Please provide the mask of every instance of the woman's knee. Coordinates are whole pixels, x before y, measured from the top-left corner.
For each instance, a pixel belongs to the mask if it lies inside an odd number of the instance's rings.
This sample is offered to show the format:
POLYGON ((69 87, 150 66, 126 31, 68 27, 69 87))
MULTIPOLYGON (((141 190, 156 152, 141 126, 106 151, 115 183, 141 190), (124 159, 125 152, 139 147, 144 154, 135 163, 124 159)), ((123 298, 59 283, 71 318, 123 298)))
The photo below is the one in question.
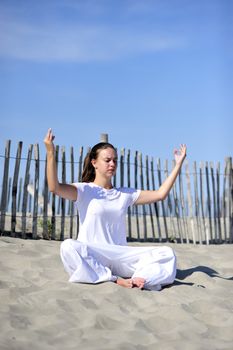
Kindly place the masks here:
POLYGON ((61 243, 60 247, 60 251, 61 255, 65 255, 70 252, 70 251, 74 246, 74 244, 75 240, 71 239, 66 239, 61 243))
POLYGON ((76 251, 76 252, 81 254, 83 249, 83 245, 84 246, 86 245, 82 243, 77 240, 71 239, 65 239, 61 244, 60 249, 60 253, 63 255, 70 254, 72 252, 76 251))

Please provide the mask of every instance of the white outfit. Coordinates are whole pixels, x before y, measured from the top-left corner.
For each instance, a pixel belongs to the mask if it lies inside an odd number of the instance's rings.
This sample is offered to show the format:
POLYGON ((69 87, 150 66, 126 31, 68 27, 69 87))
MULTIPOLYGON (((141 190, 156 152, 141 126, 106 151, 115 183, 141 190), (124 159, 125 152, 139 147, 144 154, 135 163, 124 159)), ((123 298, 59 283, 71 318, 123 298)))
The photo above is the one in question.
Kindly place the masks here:
POLYGON ((126 220, 127 208, 135 203, 141 191, 130 188, 115 188, 108 190, 96 185, 93 183, 75 183, 78 193, 76 204, 79 213, 80 225, 78 240, 66 239, 61 245, 61 256, 65 269, 70 276, 69 282, 96 283, 107 281, 115 281, 117 276, 124 277, 141 277, 146 280, 144 288, 151 290, 160 290, 162 285, 170 284, 174 281, 176 273, 176 258, 173 251, 170 247, 135 247, 127 246, 126 235, 126 220))

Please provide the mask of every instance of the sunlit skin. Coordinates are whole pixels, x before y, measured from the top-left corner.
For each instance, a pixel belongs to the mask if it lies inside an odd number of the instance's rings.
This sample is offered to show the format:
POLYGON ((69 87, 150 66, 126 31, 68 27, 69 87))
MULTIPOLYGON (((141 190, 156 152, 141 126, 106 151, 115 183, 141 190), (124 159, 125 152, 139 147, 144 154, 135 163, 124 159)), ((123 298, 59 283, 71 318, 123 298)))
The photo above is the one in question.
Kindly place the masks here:
MULTIPOLYGON (((77 191, 75 186, 71 184, 63 184, 58 181, 54 150, 54 146, 53 141, 55 137, 52 132, 52 129, 49 129, 44 139, 47 152, 47 175, 49 190, 59 196, 68 200, 77 201, 77 191)), ((159 190, 141 190, 140 194, 135 204, 148 204, 163 200, 166 198, 174 183, 179 173, 184 160, 186 156, 186 144, 181 144, 179 149, 175 149, 174 152, 175 165, 170 174, 158 189, 159 190)), ((106 189, 110 189, 113 188, 112 183, 112 177, 115 175, 117 167, 117 155, 114 149, 110 148, 106 148, 99 151, 97 159, 92 159, 91 162, 95 170, 95 178, 93 183, 106 189)), ((116 282, 119 285, 128 288, 136 287, 140 289, 143 289, 145 283, 145 279, 138 277, 124 279, 119 277, 116 282)))

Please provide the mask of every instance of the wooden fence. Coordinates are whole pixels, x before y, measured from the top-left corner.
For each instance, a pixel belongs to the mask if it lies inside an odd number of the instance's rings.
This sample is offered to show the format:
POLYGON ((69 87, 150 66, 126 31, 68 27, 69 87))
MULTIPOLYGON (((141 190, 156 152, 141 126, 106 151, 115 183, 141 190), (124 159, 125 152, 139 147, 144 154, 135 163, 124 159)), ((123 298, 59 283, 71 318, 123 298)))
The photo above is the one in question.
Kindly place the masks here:
MULTIPOLYGON (((203 162, 198 165, 195 161, 191 166, 186 160, 176 182, 166 200, 148 205, 141 205, 128 208, 127 223, 129 241, 175 242, 182 243, 206 244, 213 243, 232 243, 233 239, 233 180, 232 157, 226 157, 223 163, 203 162)), ((7 140, 5 150, 5 155, 1 155, 2 167, 2 173, 0 233, 18 237, 35 239, 40 238, 62 240, 66 238, 77 238, 79 229, 79 219, 73 202, 58 198, 56 195, 49 193, 46 175, 46 160, 40 160, 39 144, 30 145, 27 152, 27 158, 22 158, 22 151, 23 143, 19 142, 15 158, 10 153, 11 141, 7 140)), ((114 179, 114 186, 122 186, 146 189, 157 189, 168 175, 174 164, 169 164, 167 160, 162 164, 160 159, 155 160, 136 151, 133 155, 130 150, 121 149, 118 153, 119 166, 114 179)), ((64 147, 56 146, 56 160, 60 181, 69 183, 80 181, 85 153, 82 146, 78 152, 76 161, 73 147, 71 147, 68 156, 64 147)))

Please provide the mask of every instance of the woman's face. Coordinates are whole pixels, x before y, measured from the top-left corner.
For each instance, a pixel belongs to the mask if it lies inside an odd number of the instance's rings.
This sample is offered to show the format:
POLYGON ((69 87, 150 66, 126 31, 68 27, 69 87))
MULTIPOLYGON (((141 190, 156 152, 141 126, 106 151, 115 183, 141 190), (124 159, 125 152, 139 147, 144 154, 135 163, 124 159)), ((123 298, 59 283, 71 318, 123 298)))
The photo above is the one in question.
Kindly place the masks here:
POLYGON ((96 173, 96 175, 99 175, 105 177, 111 177, 115 175, 117 167, 117 156, 115 150, 111 148, 107 148, 99 151, 98 156, 96 160, 92 159, 92 165, 94 166, 96 173))

